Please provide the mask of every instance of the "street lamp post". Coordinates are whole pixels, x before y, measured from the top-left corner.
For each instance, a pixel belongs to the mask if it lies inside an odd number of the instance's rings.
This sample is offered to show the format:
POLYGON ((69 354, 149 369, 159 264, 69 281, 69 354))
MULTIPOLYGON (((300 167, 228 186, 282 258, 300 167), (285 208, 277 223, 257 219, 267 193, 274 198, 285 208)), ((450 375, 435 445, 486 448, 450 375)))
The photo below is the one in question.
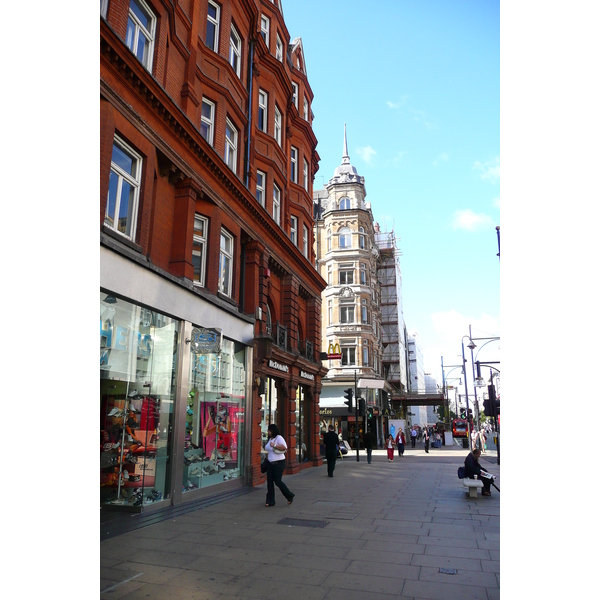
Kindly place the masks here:
POLYGON ((469 340, 469 343, 467 347, 471 349, 475 348, 476 346, 470 337, 465 335, 461 338, 462 354, 463 365, 462 367, 463 375, 465 379, 465 393, 467 416, 467 420, 468 438, 469 448, 471 448, 471 429, 469 419, 468 420, 469 410, 468 385, 465 366, 466 362, 464 350, 464 339, 466 336, 469 340))
MULTIPOLYGON (((445 399, 446 417, 446 424, 449 428, 450 424, 449 409, 449 402, 447 393, 448 389, 446 383, 448 380, 445 373, 445 368, 450 368, 450 371, 448 371, 448 374, 452 372, 455 368, 462 368, 462 365, 444 365, 442 355, 441 360, 442 373, 443 387, 443 395, 445 399)), ((457 415, 458 417, 458 410, 457 415)))
MULTIPOLYGON (((493 380, 493 376, 492 369, 497 371, 496 376, 501 372, 494 367, 491 366, 491 364, 498 364, 498 361, 488 362, 484 363, 479 361, 476 361, 478 377, 478 385, 482 387, 486 384, 485 383, 480 375, 480 367, 482 364, 490 367, 490 387, 488 387, 488 391, 494 385, 493 380)), ((491 415, 493 419, 494 429, 496 433, 497 459, 497 464, 500 464, 500 429, 496 414, 494 405, 492 405, 492 410, 493 414, 491 415)))

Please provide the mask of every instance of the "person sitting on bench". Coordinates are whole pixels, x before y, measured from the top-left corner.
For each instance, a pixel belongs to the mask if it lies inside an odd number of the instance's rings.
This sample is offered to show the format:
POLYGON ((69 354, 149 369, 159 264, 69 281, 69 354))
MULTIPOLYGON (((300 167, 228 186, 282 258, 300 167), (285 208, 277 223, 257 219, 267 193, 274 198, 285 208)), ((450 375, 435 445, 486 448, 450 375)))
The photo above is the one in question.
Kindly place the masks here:
POLYGON ((480 449, 474 449, 466 458, 464 463, 465 469, 465 477, 471 479, 475 479, 475 475, 477 475, 479 480, 481 480, 483 484, 482 496, 491 496, 490 488, 493 480, 491 475, 484 470, 480 465, 478 461, 481 454, 480 449))

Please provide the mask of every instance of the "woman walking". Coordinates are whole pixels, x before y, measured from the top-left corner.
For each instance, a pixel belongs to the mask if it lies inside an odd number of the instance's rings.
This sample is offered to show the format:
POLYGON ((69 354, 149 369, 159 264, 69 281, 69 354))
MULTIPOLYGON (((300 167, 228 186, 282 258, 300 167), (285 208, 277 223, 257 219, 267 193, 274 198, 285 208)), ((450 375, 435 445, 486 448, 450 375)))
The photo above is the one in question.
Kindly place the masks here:
POLYGON ((293 501, 294 495, 282 481, 282 477, 285 464, 285 452, 287 449, 287 445, 284 439, 279 433, 277 426, 271 423, 268 427, 268 439, 265 446, 267 453, 267 484, 266 507, 270 507, 275 505, 275 497, 274 486, 276 485, 280 490, 290 505, 293 501))
POLYGON ((389 462, 393 462, 394 458, 394 439, 391 433, 388 437, 386 444, 388 459, 389 462))

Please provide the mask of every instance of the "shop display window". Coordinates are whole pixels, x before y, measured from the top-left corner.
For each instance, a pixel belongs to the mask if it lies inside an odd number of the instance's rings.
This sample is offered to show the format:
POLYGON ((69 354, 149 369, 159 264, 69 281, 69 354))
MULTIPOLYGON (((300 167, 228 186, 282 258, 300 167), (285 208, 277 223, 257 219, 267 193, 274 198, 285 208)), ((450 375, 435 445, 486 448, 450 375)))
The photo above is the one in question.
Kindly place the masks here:
POLYGON ((267 428, 272 423, 276 424, 281 431, 282 429, 281 425, 278 421, 278 412, 277 408, 278 402, 278 397, 276 380, 268 377, 264 388, 264 393, 260 395, 262 401, 261 414, 261 441, 263 448, 268 439, 267 428))
POLYGON ((101 504, 107 506, 131 507, 140 510, 143 505, 169 498, 169 468, 172 451, 173 409, 175 398, 178 351, 178 322, 169 317, 133 304, 113 295, 100 293, 100 489, 101 504))
POLYGON ((308 418, 306 417, 308 409, 308 402, 307 397, 304 392, 303 386, 299 385, 296 394, 296 455, 299 462, 306 462, 309 458, 308 445, 308 432, 307 428, 308 418))
POLYGON ((190 358, 189 391, 187 402, 182 489, 184 493, 203 488, 243 476, 245 421, 245 346, 223 338, 219 353, 192 353, 190 358))

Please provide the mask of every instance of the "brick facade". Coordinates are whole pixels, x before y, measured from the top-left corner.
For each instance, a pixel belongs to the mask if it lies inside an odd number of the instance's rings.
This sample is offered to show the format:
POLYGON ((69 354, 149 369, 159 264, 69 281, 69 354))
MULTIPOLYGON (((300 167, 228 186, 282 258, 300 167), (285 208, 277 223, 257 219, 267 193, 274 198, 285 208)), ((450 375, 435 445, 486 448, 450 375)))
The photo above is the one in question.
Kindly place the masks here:
MULTIPOLYGON (((116 249, 129 257, 133 251, 156 270, 212 303, 255 317, 254 376, 275 376, 266 365, 271 355, 291 366, 289 374, 282 383, 287 411, 288 469, 293 472, 299 468, 295 452, 295 395, 300 369, 315 376, 310 387, 310 464, 320 464, 318 429, 318 402, 321 378, 326 372, 317 357, 320 344, 320 296, 326 284, 314 267, 312 188, 319 161, 310 110, 306 120, 303 115, 303 98, 312 103, 313 95, 304 70, 301 40, 291 40, 278 4, 257 0, 220 1, 218 53, 206 46, 208 0, 144 1, 155 18, 150 71, 128 47, 129 0, 110 0, 106 18, 100 18, 100 230, 116 249), (142 158, 134 235, 130 239, 105 224, 113 147, 115 135, 142 158), (204 287, 193 286, 192 247, 195 214, 205 217, 208 223, 204 287), (233 237, 231 296, 219 293, 220 230, 225 231, 233 237), (229 63, 230 30, 233 24, 241 40, 240 77, 229 63), (201 134, 203 97, 214 105, 212 145, 201 134), (237 130, 237 154, 233 171, 225 162, 227 122, 237 130), (273 319, 287 330, 288 347, 278 346, 265 320, 269 309, 273 319), (258 90, 268 93, 267 132, 258 131, 258 90), (290 146, 299 149, 298 183, 290 183, 290 146), (264 207, 256 199, 257 169, 266 174, 264 207), (271 19, 269 47, 260 34, 261 12, 271 19), (273 185, 280 189, 280 224, 273 219, 273 185), (290 239, 290 216, 298 218, 298 247, 290 239), (310 231, 308 257, 302 255, 302 225, 310 231), (275 141, 275 107, 281 112, 281 143, 275 141), (277 34, 283 42, 283 60, 275 58, 277 34), (303 186, 303 159, 310 165, 307 189, 303 186), (298 86, 299 110, 294 106, 292 81, 298 86), (312 357, 306 354, 307 343, 316 350, 312 357)), ((251 420, 246 434, 251 436, 251 456, 246 467, 251 484, 265 481, 260 474, 260 428, 256 428, 261 405, 257 386, 252 387, 251 420)))

